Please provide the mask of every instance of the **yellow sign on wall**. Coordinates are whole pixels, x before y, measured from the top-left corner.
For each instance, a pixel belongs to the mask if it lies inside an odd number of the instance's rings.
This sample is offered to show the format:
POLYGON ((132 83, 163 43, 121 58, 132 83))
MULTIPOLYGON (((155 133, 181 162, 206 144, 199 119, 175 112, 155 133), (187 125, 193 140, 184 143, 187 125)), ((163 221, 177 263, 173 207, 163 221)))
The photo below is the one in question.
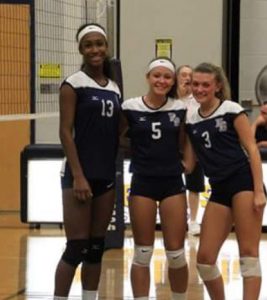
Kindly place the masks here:
POLYGON ((156 57, 166 57, 170 59, 172 58, 172 39, 156 39, 156 57))
POLYGON ((61 76, 61 65, 59 64, 40 64, 39 69, 39 77, 42 78, 60 78, 61 76))

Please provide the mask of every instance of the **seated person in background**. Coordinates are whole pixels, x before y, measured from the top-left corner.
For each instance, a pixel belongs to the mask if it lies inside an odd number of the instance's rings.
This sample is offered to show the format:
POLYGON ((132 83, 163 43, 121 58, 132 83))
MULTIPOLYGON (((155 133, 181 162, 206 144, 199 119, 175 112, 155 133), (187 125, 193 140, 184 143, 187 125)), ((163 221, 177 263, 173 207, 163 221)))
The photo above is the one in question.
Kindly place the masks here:
POLYGON ((258 148, 265 147, 267 148, 267 103, 265 104, 263 104, 260 109, 260 114, 252 124, 252 129, 254 137, 255 137, 258 148))

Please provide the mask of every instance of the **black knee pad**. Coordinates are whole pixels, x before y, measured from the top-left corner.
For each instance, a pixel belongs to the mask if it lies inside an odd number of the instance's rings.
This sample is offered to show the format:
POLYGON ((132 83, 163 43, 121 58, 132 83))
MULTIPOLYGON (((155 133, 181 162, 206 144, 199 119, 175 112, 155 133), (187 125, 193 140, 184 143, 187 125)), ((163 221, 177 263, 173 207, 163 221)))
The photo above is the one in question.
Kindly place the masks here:
POLYGON ((77 240, 68 240, 66 244, 66 248, 62 256, 62 260, 66 262, 68 264, 72 266, 77 267, 84 259, 84 258, 88 252, 88 240, 84 239, 79 239, 77 240))
POLYGON ((84 259, 87 263, 92 264, 96 264, 101 263, 103 254, 104 253, 105 239, 104 237, 91 237, 88 241, 89 248, 88 249, 88 253, 86 254, 84 259))

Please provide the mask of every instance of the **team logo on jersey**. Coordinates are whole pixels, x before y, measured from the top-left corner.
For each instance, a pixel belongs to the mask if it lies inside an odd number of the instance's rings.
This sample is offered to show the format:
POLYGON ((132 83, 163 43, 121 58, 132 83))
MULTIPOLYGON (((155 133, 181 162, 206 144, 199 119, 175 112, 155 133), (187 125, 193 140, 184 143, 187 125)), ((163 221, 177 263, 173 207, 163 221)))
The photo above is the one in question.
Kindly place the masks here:
POLYGON ((168 113, 169 118, 170 122, 173 122, 175 127, 178 127, 180 123, 180 118, 175 115, 177 114, 173 113, 168 113))
POLYGON ((223 118, 219 118, 215 119, 216 124, 215 127, 218 128, 219 132, 226 132, 227 130, 227 125, 226 121, 223 120, 223 118))
POLYGON ((139 116, 139 121, 143 122, 146 121, 146 117, 145 116, 141 116, 140 118, 139 116))
POLYGON ((99 97, 97 96, 92 96, 92 100, 94 101, 98 101, 99 99, 99 97))

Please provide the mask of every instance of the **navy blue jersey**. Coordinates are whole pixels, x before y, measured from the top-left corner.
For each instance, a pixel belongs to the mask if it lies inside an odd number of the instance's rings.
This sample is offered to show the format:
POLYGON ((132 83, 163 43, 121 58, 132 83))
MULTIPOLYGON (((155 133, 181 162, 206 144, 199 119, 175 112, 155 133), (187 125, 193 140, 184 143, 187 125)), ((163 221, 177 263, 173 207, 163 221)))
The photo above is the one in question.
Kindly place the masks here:
POLYGON ((130 171, 136 174, 151 176, 167 176, 180 174, 184 171, 181 162, 181 155, 179 149, 179 140, 181 124, 184 120, 186 109, 184 104, 181 100, 177 100, 170 98, 167 99, 165 104, 157 109, 149 108, 144 102, 142 97, 138 97, 129 99, 123 102, 122 107, 129 124, 129 137, 131 141, 131 148, 132 152, 131 157, 130 171))
POLYGON ((206 117, 202 117, 199 113, 199 109, 195 109, 191 115, 187 116, 186 123, 186 129, 200 163, 203 168, 205 174, 210 180, 210 182, 218 182, 226 179, 244 166, 248 165, 248 157, 240 143, 238 135, 234 127, 234 120, 239 114, 244 113, 244 109, 237 103, 225 99, 220 105, 212 114, 206 117))
POLYGON ((84 173, 87 178, 98 179, 114 179, 115 173, 115 162, 118 145, 118 133, 120 102, 120 92, 116 83, 108 79, 107 86, 101 86, 95 81, 82 71, 78 71, 63 81, 62 85, 69 84, 74 90, 77 96, 74 126, 74 139, 77 149, 79 159, 84 173))
POLYGON ((262 141, 267 141, 267 127, 265 125, 261 125, 257 127, 256 130, 255 136, 257 144, 258 143, 262 141))

